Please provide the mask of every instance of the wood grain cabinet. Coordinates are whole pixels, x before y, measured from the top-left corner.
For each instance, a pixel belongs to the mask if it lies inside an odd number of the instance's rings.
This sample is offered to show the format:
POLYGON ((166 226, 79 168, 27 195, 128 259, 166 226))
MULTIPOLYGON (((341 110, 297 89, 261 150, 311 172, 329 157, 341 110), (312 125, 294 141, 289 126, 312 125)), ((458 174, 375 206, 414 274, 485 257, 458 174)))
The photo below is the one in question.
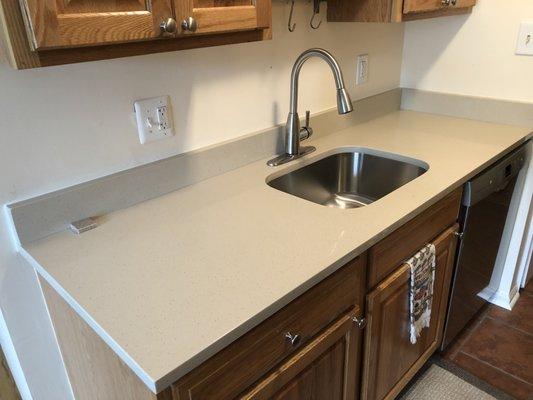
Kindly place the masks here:
POLYGON ((173 17, 172 0, 153 0, 149 2, 141 0, 121 0, 109 1, 87 0, 20 0, 29 39, 33 49, 38 50, 62 47, 73 47, 143 40, 156 38, 161 36, 160 24, 165 18, 173 17))
POLYGON ((443 326, 455 255, 457 225, 453 226, 432 241, 436 248, 436 266, 430 327, 423 330, 416 344, 411 344, 409 332, 409 305, 410 267, 405 263, 376 287, 367 297, 367 314, 368 324, 365 334, 365 343, 362 390, 362 399, 369 400, 394 399, 401 390, 438 347, 442 338, 443 326))
POLYGON ((0 44, 3 44, 13 66, 20 69, 121 57, 192 48, 271 39, 271 0, 67 0, 0 0, 0 25, 4 28, 0 35, 0 44))
POLYGON ((38 50, 63 47, 89 46, 164 38, 180 35, 188 35, 268 28, 270 23, 266 9, 270 5, 264 0, 153 0, 149 2, 142 0, 120 0, 108 1, 86 0, 21 0, 24 18, 29 38, 33 49, 38 50), (160 26, 170 20, 165 30, 160 26))
POLYGON ((265 0, 174 0, 178 21, 186 21, 183 27, 181 23, 177 34, 195 35, 199 34, 262 29, 268 28, 270 24, 270 3, 265 0), (194 29, 187 28, 187 21, 191 18, 195 25, 194 29))
POLYGON ((469 13, 476 4, 476 0, 361 0, 357 1, 347 0, 328 0, 328 21, 333 22, 399 22, 420 19, 452 15, 469 13))
POLYGON ((213 400, 242 399, 325 400, 334 399, 353 400, 360 389, 358 385, 360 336, 362 331, 352 319, 362 317, 365 291, 366 255, 361 255, 289 304, 277 313, 172 385, 174 400, 213 400))
POLYGON ((339 319, 300 351, 265 377, 252 389, 241 397, 242 400, 265 400, 269 399, 282 400, 353 400, 358 398, 358 387, 357 382, 360 354, 360 343, 361 331, 352 319, 359 313, 355 310, 339 319))
POLYGON ((404 0, 403 5, 403 14, 406 15, 420 13, 426 13, 430 12, 437 13, 442 13, 442 15, 446 15, 446 13, 450 13, 467 10, 476 4, 476 0, 404 0))

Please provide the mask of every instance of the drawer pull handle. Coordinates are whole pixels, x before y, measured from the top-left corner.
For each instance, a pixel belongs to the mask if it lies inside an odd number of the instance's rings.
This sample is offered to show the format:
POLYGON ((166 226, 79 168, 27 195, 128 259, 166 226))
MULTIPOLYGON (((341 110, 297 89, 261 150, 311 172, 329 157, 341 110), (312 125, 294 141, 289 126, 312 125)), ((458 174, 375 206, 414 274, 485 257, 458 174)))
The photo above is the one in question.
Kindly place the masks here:
POLYGON ((364 329, 366 326, 367 322, 365 318, 358 319, 355 315, 352 319, 355 323, 359 329, 364 329))
POLYGON ((299 344, 300 340, 300 336, 296 334, 293 335, 292 333, 288 332, 285 334, 285 338, 289 341, 292 346, 296 346, 299 344))

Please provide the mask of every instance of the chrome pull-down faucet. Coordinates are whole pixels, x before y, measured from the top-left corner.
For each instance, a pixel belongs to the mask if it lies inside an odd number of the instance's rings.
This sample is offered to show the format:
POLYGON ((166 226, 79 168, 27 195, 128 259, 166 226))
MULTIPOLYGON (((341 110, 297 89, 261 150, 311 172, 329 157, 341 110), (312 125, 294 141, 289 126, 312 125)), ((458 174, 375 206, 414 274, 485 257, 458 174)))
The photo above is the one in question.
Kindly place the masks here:
POLYGON ((316 150, 316 148, 311 146, 304 147, 300 146, 301 140, 305 140, 312 135, 312 129, 309 125, 309 120, 310 114, 308 110, 306 113, 306 126, 301 127, 297 110, 299 73, 306 60, 313 57, 318 57, 327 62, 333 73, 337 90, 337 106, 339 114, 345 114, 353 111, 352 102, 349 95, 344 86, 343 76, 340 68, 336 60, 330 53, 323 49, 317 48, 313 48, 302 53, 297 59, 292 69, 290 91, 290 108, 285 128, 285 153, 267 162, 268 166, 275 166, 283 164, 308 154, 316 150))

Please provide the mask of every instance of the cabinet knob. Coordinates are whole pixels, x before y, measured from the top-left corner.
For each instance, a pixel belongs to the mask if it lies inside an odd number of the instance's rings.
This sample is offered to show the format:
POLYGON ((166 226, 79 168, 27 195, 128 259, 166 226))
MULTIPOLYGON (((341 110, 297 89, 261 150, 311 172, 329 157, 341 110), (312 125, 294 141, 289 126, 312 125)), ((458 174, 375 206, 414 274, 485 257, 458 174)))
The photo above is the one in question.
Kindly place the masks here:
POLYGON ((442 5, 447 6, 449 6, 451 1, 452 0, 442 0, 442 5))
POLYGON ((454 6, 458 5, 457 4, 457 0, 451 0, 451 4, 454 6))
POLYGON ((355 316, 352 319, 355 323, 359 329, 364 329, 366 326, 367 322, 365 318, 360 318, 360 319, 355 316))
POLYGON ((196 20, 192 17, 188 17, 181 22, 181 26, 184 31, 187 31, 194 32, 197 30, 198 26, 196 20))
POLYGON ((172 34, 176 32, 177 30, 177 23, 175 19, 173 18, 168 18, 160 24, 161 31, 164 33, 168 33, 172 34))
POLYGON ((299 344, 300 340, 300 336, 296 334, 293 334, 289 332, 288 331, 285 335, 285 338, 289 341, 292 346, 296 346, 299 344))

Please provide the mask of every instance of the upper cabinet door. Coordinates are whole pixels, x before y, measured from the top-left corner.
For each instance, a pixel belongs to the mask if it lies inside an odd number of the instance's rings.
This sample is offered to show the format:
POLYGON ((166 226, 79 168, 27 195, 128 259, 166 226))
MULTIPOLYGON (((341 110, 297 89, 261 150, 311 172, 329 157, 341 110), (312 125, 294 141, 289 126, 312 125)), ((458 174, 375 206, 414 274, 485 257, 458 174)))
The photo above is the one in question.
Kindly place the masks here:
POLYGON ((164 20, 173 16, 172 7, 172 0, 20 0, 31 45, 36 50, 66 47, 90 46, 150 39, 161 36, 160 24, 164 20))
POLYGON ((271 21, 271 0, 174 0, 175 8, 179 27, 179 34, 194 34, 217 33, 262 29, 266 29, 270 27, 271 21))
POLYGON ((404 0, 404 6, 403 11, 404 13, 425 12, 438 10, 442 9, 446 7, 446 3, 441 0, 404 0))
POLYGON ((476 0, 404 0, 403 12, 404 14, 437 11, 447 9, 453 10, 459 8, 467 8, 472 7, 476 5, 476 0))

